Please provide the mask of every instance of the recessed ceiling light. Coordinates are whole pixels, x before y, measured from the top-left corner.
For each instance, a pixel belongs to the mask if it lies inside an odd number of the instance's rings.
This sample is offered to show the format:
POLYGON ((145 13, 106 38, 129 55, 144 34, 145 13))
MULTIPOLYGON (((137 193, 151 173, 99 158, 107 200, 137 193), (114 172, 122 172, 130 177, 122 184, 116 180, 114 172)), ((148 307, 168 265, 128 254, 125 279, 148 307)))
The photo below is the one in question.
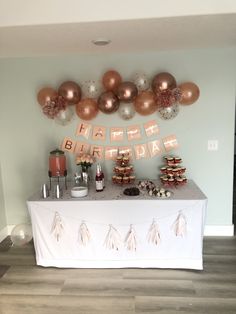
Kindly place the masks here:
POLYGON ((110 44, 111 40, 103 38, 97 38, 99 39, 92 40, 92 43, 95 45, 100 46, 104 46, 110 44))

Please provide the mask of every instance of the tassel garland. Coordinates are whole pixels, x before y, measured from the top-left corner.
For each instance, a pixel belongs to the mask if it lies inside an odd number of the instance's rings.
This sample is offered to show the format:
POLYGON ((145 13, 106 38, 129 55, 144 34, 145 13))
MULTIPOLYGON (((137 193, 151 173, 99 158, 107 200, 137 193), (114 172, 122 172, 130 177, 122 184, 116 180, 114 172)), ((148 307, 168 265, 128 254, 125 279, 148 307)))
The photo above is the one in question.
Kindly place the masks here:
POLYGON ((110 250, 113 249, 118 251, 122 245, 122 239, 120 233, 116 230, 118 229, 114 228, 110 223, 109 228, 109 230, 107 236, 106 236, 104 244, 106 248, 110 250))
POLYGON ((83 221, 80 226, 79 229, 78 236, 78 240, 79 244, 83 246, 87 246, 91 239, 91 236, 87 226, 85 222, 83 221))
POLYGON ((137 247, 137 240, 136 233, 132 225, 130 225, 130 229, 127 234, 125 240, 125 245, 128 250, 132 251, 136 251, 137 247))
POLYGON ((160 233, 159 228, 155 220, 154 219, 149 229, 147 239, 148 237, 148 242, 154 244, 154 245, 158 245, 161 241, 160 233))
POLYGON ((177 237, 178 236, 184 237, 186 235, 187 231, 187 222, 185 217, 182 213, 181 211, 180 211, 177 218, 173 224, 172 227, 173 231, 174 229, 174 233, 177 237))
POLYGON ((54 234, 55 237, 57 241, 59 241, 64 229, 62 221, 60 216, 58 212, 55 212, 55 213, 51 229, 51 233, 54 234))

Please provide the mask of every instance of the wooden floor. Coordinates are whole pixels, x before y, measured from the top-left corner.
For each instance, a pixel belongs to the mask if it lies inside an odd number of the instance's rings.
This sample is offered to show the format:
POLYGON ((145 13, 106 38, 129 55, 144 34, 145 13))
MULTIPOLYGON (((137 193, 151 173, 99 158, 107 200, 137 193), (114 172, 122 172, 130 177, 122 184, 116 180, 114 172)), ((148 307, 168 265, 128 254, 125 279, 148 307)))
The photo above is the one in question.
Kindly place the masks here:
POLYGON ((182 313, 221 314, 236 313, 236 237, 223 238, 209 237, 204 239, 204 271, 149 269, 67 269, 45 268, 35 266, 34 248, 32 244, 25 247, 17 248, 11 247, 9 250, 7 242, 0 244, 0 314, 80 314, 97 313, 101 314, 158 313, 182 313))

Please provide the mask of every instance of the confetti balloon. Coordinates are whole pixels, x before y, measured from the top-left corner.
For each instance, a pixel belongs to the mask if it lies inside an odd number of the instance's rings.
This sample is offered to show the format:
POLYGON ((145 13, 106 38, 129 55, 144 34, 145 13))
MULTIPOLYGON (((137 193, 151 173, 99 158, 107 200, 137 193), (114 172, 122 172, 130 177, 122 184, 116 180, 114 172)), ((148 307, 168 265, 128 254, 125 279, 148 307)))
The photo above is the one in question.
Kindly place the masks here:
POLYGON ((97 98, 100 93, 101 89, 98 83, 99 82, 97 82, 93 80, 87 80, 82 83, 82 92, 84 97, 89 98, 97 98))
POLYGON ((160 116, 163 120, 169 120, 173 119, 178 115, 179 111, 179 106, 176 104, 173 105, 168 107, 163 107, 158 110, 158 112, 160 116))
POLYGON ((123 120, 129 120, 134 117, 135 113, 135 109, 133 104, 131 103, 127 103, 123 102, 122 104, 121 102, 118 110, 118 112, 120 116, 123 120))
POLYGON ((54 119, 57 124, 64 126, 70 123, 73 118, 74 114, 74 111, 72 107, 70 106, 71 107, 66 107, 65 110, 60 110, 58 114, 56 115, 54 119))
POLYGON ((133 82, 136 86, 139 91, 143 91, 148 89, 150 85, 150 83, 145 73, 140 72, 136 72, 138 73, 135 73, 133 80, 133 82))
POLYGON ((14 246, 22 246, 26 244, 32 240, 32 232, 31 225, 27 224, 19 224, 14 227, 11 233, 11 240, 14 246))

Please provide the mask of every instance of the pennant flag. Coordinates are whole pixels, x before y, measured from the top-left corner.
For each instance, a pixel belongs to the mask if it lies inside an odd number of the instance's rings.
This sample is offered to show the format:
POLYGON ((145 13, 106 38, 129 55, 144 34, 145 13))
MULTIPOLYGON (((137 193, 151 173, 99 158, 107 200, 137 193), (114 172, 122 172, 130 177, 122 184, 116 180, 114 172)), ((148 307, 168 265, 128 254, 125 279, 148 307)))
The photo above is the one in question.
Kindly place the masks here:
POLYGON ((86 138, 87 140, 89 137, 91 128, 91 124, 89 124, 85 122, 81 122, 78 126, 77 128, 76 135, 78 136, 82 136, 86 138))
POLYGON ((93 140, 100 140, 104 141, 106 138, 106 127, 102 126, 95 126, 94 125, 93 130, 92 136, 93 140))
POLYGON ((151 136, 159 134, 159 128, 155 120, 151 120, 153 121, 150 121, 144 124, 144 128, 145 130, 146 136, 150 137, 151 136))
POLYGON ((111 128, 110 129, 110 138, 111 142, 116 141, 123 141, 124 137, 124 129, 120 127, 113 127, 111 128))
POLYGON ((61 149, 64 151, 71 152, 69 153, 74 153, 75 148, 76 144, 76 142, 67 137, 66 138, 65 137, 61 146, 61 149))
POLYGON ((141 139, 141 130, 140 126, 136 125, 132 126, 127 127, 127 136, 129 141, 140 139, 141 139))

